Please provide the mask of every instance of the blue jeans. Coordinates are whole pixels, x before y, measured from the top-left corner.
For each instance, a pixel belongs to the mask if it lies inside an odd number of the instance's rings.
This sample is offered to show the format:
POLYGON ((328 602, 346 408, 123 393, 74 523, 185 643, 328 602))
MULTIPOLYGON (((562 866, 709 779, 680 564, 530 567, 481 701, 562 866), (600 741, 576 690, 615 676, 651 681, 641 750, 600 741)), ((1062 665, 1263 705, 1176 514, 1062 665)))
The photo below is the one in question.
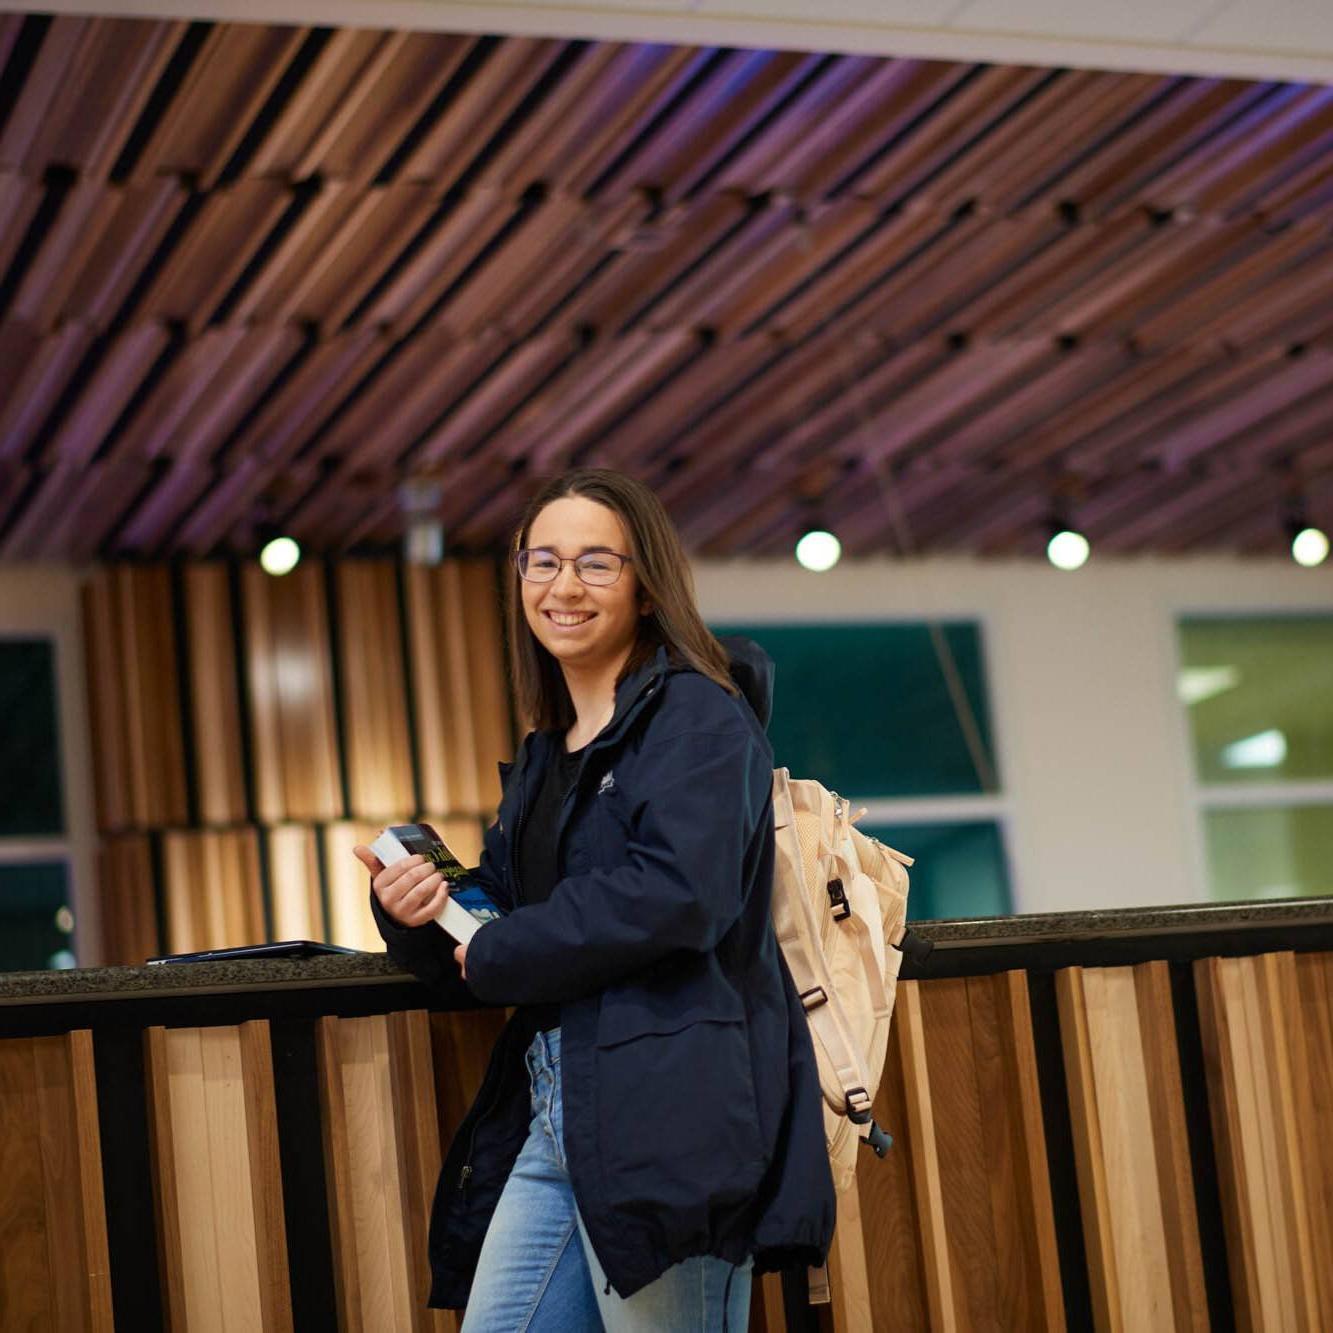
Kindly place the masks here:
POLYGON ((560 1031, 556 1029, 536 1035, 525 1056, 530 1076, 532 1116, 529 1133, 501 1195, 483 1244, 462 1333, 578 1333, 605 1328, 610 1333, 715 1333, 723 1328, 724 1299, 729 1333, 743 1333, 748 1324, 752 1260, 738 1267, 716 1257, 698 1256, 679 1262, 627 1299, 610 1290, 575 1204, 564 1151, 560 1066, 560 1031))

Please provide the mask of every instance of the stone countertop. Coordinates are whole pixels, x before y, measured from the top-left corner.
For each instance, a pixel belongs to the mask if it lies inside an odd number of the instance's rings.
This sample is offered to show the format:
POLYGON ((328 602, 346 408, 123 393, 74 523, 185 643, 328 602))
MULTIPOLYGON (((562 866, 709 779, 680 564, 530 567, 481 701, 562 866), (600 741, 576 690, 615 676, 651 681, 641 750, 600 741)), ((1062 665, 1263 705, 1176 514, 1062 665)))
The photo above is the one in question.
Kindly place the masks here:
MULTIPOLYGON (((9 1004, 228 992, 237 990, 329 987, 406 981, 408 977, 383 953, 355 953, 296 959, 229 960, 176 965, 128 966, 0 974, 0 1004, 9 1004)), ((911 922, 913 930, 941 950, 1082 940, 1309 925, 1333 925, 1332 897, 1221 904, 1143 907, 958 920, 911 922)))

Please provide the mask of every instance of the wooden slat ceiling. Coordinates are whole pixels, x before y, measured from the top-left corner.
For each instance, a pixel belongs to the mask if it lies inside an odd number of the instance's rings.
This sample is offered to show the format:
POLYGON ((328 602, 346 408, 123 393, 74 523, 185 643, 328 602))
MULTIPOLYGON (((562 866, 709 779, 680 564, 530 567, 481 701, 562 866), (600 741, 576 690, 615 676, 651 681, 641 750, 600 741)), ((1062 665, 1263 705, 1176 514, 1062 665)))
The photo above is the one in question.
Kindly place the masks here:
POLYGON ((436 478, 451 547, 493 549, 535 478, 576 461, 622 465, 658 487, 696 551, 715 555, 779 553, 814 516, 834 525, 851 551, 1036 552, 1057 503, 1106 551, 1279 551, 1284 512, 1302 495, 1313 517, 1333 525, 1333 90, 1321 87, 795 53, 230 24, 0 15, 0 559, 75 559, 246 551, 269 523, 326 552, 392 547, 402 533, 401 484, 436 478))

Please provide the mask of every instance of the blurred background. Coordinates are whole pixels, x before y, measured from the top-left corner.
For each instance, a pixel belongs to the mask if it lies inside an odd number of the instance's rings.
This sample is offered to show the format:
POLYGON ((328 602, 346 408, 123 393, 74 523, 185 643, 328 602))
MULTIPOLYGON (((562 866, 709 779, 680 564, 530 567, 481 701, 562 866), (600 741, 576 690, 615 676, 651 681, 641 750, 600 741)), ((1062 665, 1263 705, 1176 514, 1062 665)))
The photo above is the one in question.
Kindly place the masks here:
POLYGON ((473 857, 515 740, 498 603, 510 524, 540 479, 573 463, 621 466, 655 487, 683 530, 709 623, 758 639, 778 662, 775 758, 867 807, 863 825, 915 857, 912 915, 933 919, 1333 893, 1333 578, 1319 541, 1333 522, 1333 18, 1314 5, 1180 0, 1104 13, 1017 3, 834 5, 815 22, 784 0, 734 6, 324 6, 293 4, 257 25, 222 4, 157 16, 0 13, 0 969, 89 965, 271 938, 312 938, 377 949, 351 844, 385 823, 424 817, 473 857), (294 568, 268 573, 257 558, 278 537, 296 542, 294 568))

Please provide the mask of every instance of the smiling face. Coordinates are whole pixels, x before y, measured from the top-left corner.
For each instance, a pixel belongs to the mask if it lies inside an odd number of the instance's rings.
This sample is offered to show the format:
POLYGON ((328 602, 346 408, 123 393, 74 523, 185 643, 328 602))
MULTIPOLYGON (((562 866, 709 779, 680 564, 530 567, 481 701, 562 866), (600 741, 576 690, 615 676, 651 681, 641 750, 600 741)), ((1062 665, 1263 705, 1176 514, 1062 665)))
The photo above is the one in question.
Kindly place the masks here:
MULTIPOLYGON (((524 616, 535 637, 565 671, 615 674, 622 668, 637 640, 640 617, 649 610, 641 598, 633 562, 627 562, 616 583, 604 587, 587 585, 578 578, 571 563, 563 564, 555 580, 548 583, 521 582, 521 593, 524 616)), ((619 516, 610 508, 581 496, 564 496, 545 506, 532 522, 524 544, 530 549, 541 548, 569 560, 589 552, 606 551, 629 554, 629 537, 619 516)))

